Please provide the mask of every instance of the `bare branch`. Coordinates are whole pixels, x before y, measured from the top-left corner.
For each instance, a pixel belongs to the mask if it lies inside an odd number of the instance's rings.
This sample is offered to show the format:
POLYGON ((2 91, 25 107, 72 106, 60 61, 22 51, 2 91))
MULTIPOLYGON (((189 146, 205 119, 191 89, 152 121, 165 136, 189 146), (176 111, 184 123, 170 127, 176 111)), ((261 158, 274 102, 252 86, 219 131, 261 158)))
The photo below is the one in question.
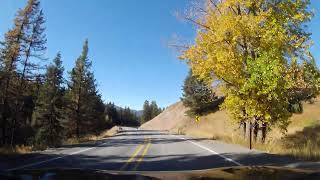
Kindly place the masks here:
POLYGON ((201 23, 196 20, 195 20, 190 17, 185 17, 185 20, 187 20, 196 25, 200 27, 204 28, 208 30, 210 29, 209 26, 206 25, 201 23))
POLYGON ((213 0, 209 0, 210 3, 217 9, 221 16, 222 13, 218 6, 217 5, 213 0))

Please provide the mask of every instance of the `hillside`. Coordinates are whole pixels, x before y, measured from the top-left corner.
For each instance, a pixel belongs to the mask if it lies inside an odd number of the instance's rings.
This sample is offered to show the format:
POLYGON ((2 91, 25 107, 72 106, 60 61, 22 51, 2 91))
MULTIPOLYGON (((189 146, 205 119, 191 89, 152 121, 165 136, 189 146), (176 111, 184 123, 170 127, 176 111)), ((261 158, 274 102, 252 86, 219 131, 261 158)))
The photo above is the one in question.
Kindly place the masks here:
MULTIPOLYGON (((190 118, 185 115, 187 108, 183 106, 182 102, 178 102, 168 108, 162 113, 152 120, 146 123, 141 126, 142 129, 163 130, 168 130, 173 133, 185 134, 189 136, 202 138, 217 139, 232 143, 242 144, 242 145, 247 146, 247 142, 242 137, 240 132, 239 125, 233 124, 226 112, 227 111, 221 110, 201 117, 200 122, 196 123, 194 119, 190 118)), ((291 118, 292 123, 288 126, 288 131, 284 136, 276 127, 269 133, 267 139, 266 144, 255 143, 255 147, 269 152, 282 153, 287 153, 300 156, 302 150, 306 159, 320 159, 320 96, 312 104, 308 103, 304 103, 304 111, 300 114, 294 114, 291 118)))
MULTIPOLYGON (((232 126, 227 115, 225 111, 221 110, 214 113, 209 114, 200 118, 201 119, 199 123, 196 123, 194 119, 187 116, 186 113, 187 109, 182 102, 177 102, 169 107, 155 118, 141 125, 140 129, 153 130, 167 130, 174 133, 179 133, 186 134, 191 136, 200 137, 212 138, 214 136, 220 135, 224 135, 228 129, 232 126)), ((230 131, 231 133, 234 131, 230 131)))
POLYGON ((185 116, 185 112, 187 109, 187 108, 183 106, 182 102, 178 102, 174 104, 165 109, 164 111, 157 116, 151 120, 145 123, 140 127, 141 129, 156 130, 170 130, 178 125, 178 124, 190 121, 191 118, 187 117, 189 116, 185 116))

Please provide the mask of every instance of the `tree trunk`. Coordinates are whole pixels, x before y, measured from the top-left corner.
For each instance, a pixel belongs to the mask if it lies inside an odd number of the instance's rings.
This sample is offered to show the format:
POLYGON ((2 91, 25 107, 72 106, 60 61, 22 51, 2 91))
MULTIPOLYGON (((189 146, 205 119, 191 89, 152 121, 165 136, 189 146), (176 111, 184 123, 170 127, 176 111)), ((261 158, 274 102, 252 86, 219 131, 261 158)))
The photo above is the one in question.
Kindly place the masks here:
POLYGON ((53 138, 53 127, 54 129, 53 120, 53 113, 54 109, 52 101, 51 103, 51 107, 49 121, 50 121, 49 132, 49 140, 50 138, 49 142, 50 140, 49 144, 48 142, 49 146, 53 146, 54 143, 52 142, 54 141, 53 138))
POLYGON ((243 134, 245 140, 246 138, 246 131, 247 125, 245 121, 243 123, 243 134))
POLYGON ((15 140, 14 142, 15 135, 16 123, 17 114, 19 114, 18 112, 17 105, 18 107, 18 103, 17 101, 19 100, 16 100, 15 105, 16 106, 13 117, 13 121, 11 129, 11 135, 10 144, 13 149, 14 145, 15 140))
POLYGON ((6 119, 3 118, 2 127, 2 144, 3 146, 6 142, 6 119))
POLYGON ((252 148, 252 122, 250 119, 249 126, 249 147, 251 151, 252 148))
POLYGON ((253 134, 254 132, 254 140, 256 143, 258 134, 259 126, 259 122, 258 124, 257 120, 255 120, 254 125, 253 132, 254 130, 253 134))
POLYGON ((7 137, 6 133, 7 125, 7 120, 9 112, 9 105, 7 101, 7 96, 9 85, 10 80, 7 80, 6 89, 5 88, 4 99, 3 107, 2 118, 2 128, 3 140, 3 144, 6 144, 7 142, 7 137))
MULTIPOLYGON (((76 126, 76 136, 78 140, 80 137, 79 124, 78 120, 77 119, 76 126)), ((78 117, 79 117, 79 116, 78 115, 78 117)))
POLYGON ((264 143, 265 143, 266 136, 267 130, 267 123, 265 122, 264 121, 261 128, 262 132, 261 142, 264 143))

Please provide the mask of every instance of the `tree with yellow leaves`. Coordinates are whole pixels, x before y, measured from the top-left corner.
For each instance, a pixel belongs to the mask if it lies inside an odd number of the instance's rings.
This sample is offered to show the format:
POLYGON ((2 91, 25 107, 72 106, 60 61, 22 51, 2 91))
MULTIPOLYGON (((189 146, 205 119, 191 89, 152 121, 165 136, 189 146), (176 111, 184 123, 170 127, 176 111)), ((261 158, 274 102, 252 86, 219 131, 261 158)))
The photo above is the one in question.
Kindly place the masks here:
POLYGON ((251 124, 257 122, 271 126, 276 125, 285 131, 289 123, 288 119, 291 115, 288 109, 289 103, 289 92, 296 82, 292 80, 289 71, 291 62, 300 61, 309 61, 308 51, 310 44, 310 34, 305 31, 304 25, 312 18, 312 13, 308 11, 309 0, 208 0, 200 11, 199 15, 186 18, 197 25, 198 29, 195 44, 187 48, 183 53, 180 58, 186 60, 193 73, 210 84, 215 80, 222 80, 224 87, 224 91, 226 98, 223 105, 236 122, 240 123, 249 121, 251 134, 251 124))

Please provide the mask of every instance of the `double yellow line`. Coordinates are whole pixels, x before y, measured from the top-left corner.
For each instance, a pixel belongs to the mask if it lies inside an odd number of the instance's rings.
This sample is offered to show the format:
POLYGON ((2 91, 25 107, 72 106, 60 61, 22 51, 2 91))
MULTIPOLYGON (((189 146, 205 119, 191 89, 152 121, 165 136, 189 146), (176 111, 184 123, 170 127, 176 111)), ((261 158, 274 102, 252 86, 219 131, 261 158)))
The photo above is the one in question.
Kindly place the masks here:
POLYGON ((149 148, 150 148, 151 144, 151 140, 145 138, 144 141, 144 143, 139 146, 138 147, 134 153, 131 157, 131 158, 127 160, 127 161, 120 169, 121 171, 125 170, 133 161, 133 163, 136 162, 135 166, 130 170, 135 171, 136 171, 142 161, 144 157, 147 153, 149 148), (141 151, 142 152, 141 156, 138 157, 138 155, 141 151), (133 160, 138 159, 135 161, 133 160), (143 149, 143 153, 142 151, 143 149))

